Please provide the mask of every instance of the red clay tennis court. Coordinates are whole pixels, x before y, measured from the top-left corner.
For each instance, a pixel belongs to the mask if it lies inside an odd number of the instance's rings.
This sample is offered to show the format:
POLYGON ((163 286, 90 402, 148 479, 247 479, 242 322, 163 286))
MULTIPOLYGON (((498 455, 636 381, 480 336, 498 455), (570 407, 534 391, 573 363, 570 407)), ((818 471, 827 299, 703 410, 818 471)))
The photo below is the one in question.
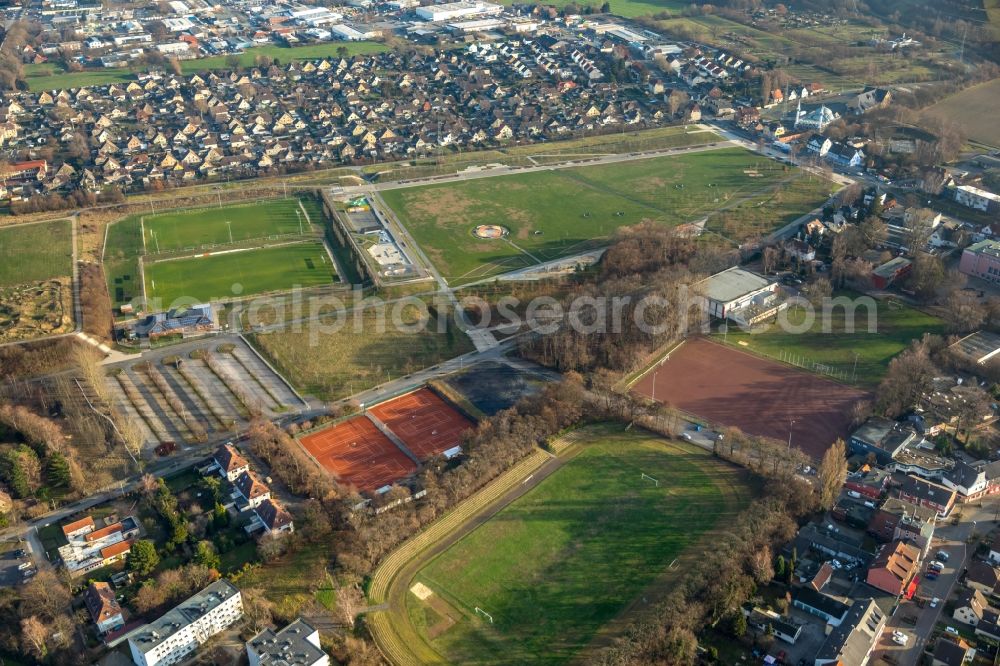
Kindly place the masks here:
POLYGON ((817 460, 836 439, 847 437, 851 423, 851 408, 856 402, 872 397, 867 392, 840 384, 796 369, 781 363, 765 359, 703 339, 694 339, 686 342, 653 372, 649 372, 636 383, 633 390, 647 397, 651 397, 655 374, 655 399, 707 420, 738 427, 746 433, 787 441, 791 425, 792 444, 817 460))
POLYGON ((334 426, 302 437, 299 442, 323 467, 331 472, 343 483, 353 485, 360 491, 373 491, 406 477, 416 471, 416 465, 365 416, 357 416, 334 426))
POLYGON ((372 407, 370 413, 387 426, 406 446, 418 459, 422 461, 439 454, 459 444, 462 432, 475 424, 451 407, 434 392, 426 388, 415 391, 372 407))

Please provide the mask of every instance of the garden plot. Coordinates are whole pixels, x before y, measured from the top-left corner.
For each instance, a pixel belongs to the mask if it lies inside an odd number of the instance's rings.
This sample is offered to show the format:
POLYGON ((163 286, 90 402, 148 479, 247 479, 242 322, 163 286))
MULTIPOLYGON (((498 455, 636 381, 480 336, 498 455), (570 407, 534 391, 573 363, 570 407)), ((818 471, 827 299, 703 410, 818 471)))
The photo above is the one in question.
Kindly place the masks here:
POLYGON ((215 340, 182 355, 154 355, 147 361, 125 363, 110 368, 108 381, 117 409, 142 424, 147 456, 151 456, 154 448, 162 442, 173 441, 180 447, 221 440, 249 426, 251 414, 260 413, 268 419, 304 406, 286 383, 241 342, 219 344, 215 340))

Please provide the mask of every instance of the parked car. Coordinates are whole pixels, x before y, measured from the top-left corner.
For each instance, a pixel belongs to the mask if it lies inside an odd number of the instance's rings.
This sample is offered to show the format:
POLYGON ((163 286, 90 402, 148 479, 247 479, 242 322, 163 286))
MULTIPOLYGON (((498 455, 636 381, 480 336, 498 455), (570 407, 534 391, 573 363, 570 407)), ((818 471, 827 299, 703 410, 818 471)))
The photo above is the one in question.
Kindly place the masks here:
POLYGON ((951 626, 947 626, 945 629, 946 632, 953 635, 958 636, 959 634, 958 630, 955 628, 951 626))
POLYGON ((940 599, 936 597, 931 600, 930 605, 931 608, 936 608, 940 601, 940 599))
POLYGON ((938 550, 936 554, 936 559, 942 562, 946 562, 949 560, 950 556, 948 552, 942 550, 938 550))

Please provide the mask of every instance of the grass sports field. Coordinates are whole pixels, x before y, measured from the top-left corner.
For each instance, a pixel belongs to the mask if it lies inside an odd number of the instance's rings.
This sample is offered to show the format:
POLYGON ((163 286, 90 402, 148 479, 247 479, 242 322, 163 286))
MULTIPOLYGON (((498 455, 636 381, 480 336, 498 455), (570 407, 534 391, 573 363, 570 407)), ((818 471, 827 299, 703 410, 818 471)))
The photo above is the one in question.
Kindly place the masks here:
POLYGON ((272 236, 303 235, 310 229, 296 199, 283 199, 236 206, 214 207, 172 212, 142 217, 145 250, 147 254, 204 249, 215 246, 272 236))
MULTIPOLYGON (((759 331, 746 333, 733 326, 725 337, 728 343, 756 354, 787 361, 808 368, 818 364, 837 371, 839 379, 863 386, 874 386, 881 380, 891 359, 906 348, 912 340, 919 339, 924 333, 945 334, 945 326, 942 320, 905 305, 895 300, 875 300, 865 297, 863 302, 872 302, 875 307, 875 332, 869 332, 869 309, 861 304, 855 311, 853 332, 849 332, 847 310, 842 307, 831 308, 827 332, 824 332, 824 318, 821 311, 816 312, 813 324, 806 333, 787 332, 775 324, 759 331), (856 352, 857 356, 856 376, 854 366, 856 352)), ((787 312, 787 321, 794 327, 800 327, 805 323, 807 315, 804 308, 793 308, 787 312)), ((863 295, 852 292, 839 292, 836 296, 851 299, 861 299, 863 295)), ((723 336, 717 334, 716 339, 722 342, 723 336)))
POLYGON ((72 275, 72 232, 70 220, 57 220, 51 222, 0 227, 0 287, 11 286, 72 275))
POLYGON ((1000 146, 1000 125, 997 121, 995 111, 1000 103, 1000 78, 968 88, 948 97, 928 108, 924 112, 935 117, 960 124, 970 139, 996 147, 1000 146))
POLYGON ((407 619, 422 639, 447 663, 495 663, 548 664, 569 662, 650 585, 673 585, 674 575, 683 576, 683 559, 697 556, 696 543, 709 532, 723 528, 753 494, 740 473, 693 446, 673 443, 639 430, 624 432, 620 426, 598 426, 576 433, 579 453, 538 485, 426 564, 406 586, 424 593, 424 601, 413 592, 406 592, 407 619), (658 480, 658 485, 642 476, 643 472, 658 480), (476 607, 492 616, 492 624, 476 607))
POLYGON ((288 290, 296 286, 306 287, 329 284, 336 279, 335 270, 323 244, 317 240, 207 256, 189 257, 146 264, 144 268, 147 299, 159 299, 161 306, 153 306, 157 310, 169 308, 176 301, 186 298, 188 303, 209 301, 274 291, 288 290))
POLYGON ((820 205, 834 186, 827 181, 736 147, 680 155, 470 180, 452 183, 382 191, 383 200, 392 208, 444 277, 457 285, 573 254, 601 244, 618 228, 649 219, 672 225, 709 218, 708 225, 736 240, 765 228, 768 232, 820 205), (498 224, 510 230, 506 239, 482 240, 472 235, 473 228, 481 224, 498 224), (778 185, 798 193, 785 199, 774 195, 778 185), (728 209, 739 209, 739 216, 721 217, 728 209))
POLYGON ((147 297, 160 298, 165 306, 179 296, 200 300, 241 296, 288 289, 295 285, 306 287, 327 284, 338 277, 329 256, 320 240, 318 209, 314 201, 302 200, 307 214, 302 216, 299 199, 275 199, 235 205, 168 211, 152 215, 131 216, 109 226, 104 254, 105 270, 113 306, 119 307, 143 296, 143 271, 147 297), (207 256, 207 251, 220 252, 226 249, 242 249, 247 251, 207 256), (232 288, 238 282, 242 289, 237 295, 232 288))

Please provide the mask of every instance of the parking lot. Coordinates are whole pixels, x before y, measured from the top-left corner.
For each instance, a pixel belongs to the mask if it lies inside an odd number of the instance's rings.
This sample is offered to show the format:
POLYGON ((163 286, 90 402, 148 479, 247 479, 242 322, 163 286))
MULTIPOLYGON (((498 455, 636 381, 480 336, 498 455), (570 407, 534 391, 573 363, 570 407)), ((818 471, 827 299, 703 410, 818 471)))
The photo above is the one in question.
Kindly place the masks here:
POLYGON ((10 587, 21 583, 25 580, 24 572, 35 570, 34 565, 21 569, 20 567, 31 561, 26 543, 20 540, 0 541, 0 587, 10 587), (17 553, 22 549, 25 555, 19 557, 17 553))

